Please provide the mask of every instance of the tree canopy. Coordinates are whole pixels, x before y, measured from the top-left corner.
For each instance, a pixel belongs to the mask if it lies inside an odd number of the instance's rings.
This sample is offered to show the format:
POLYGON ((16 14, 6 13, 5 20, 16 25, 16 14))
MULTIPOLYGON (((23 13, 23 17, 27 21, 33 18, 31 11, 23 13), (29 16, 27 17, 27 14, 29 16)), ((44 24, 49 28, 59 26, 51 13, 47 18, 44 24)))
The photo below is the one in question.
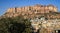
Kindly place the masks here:
POLYGON ((32 31, 33 30, 29 27, 31 27, 31 23, 29 19, 24 19, 23 17, 19 17, 9 18, 5 17, 7 18, 1 18, 0 21, 0 33, 31 33, 32 31))

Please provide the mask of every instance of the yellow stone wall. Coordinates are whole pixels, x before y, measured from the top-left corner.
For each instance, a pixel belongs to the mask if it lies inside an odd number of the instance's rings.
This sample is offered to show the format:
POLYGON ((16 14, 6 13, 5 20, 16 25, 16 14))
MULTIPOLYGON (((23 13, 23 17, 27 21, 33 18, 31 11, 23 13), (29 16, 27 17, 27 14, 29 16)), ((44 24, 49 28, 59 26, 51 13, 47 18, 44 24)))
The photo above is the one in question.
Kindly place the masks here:
POLYGON ((52 5, 47 5, 47 6, 46 5, 34 5, 34 6, 15 7, 15 8, 9 8, 6 12, 8 14, 8 16, 11 16, 11 14, 14 14, 12 16, 15 16, 15 15, 27 15, 27 16, 31 16, 32 17, 32 15, 40 14, 40 13, 49 13, 51 10, 52 12, 57 12, 57 8, 55 6, 52 5), (10 14, 10 15, 9 15, 10 14))
MULTIPOLYGON (((27 11, 25 12, 31 11, 29 10, 30 8, 32 12, 33 11, 35 11, 43 13, 50 11, 55 12, 57 12, 57 8, 55 6, 51 5, 49 6, 48 4, 47 6, 41 5, 36 5, 34 6, 28 6, 17 8, 16 7, 17 12, 23 12, 27 11)), ((6 11, 9 12, 15 11, 15 8, 10 8, 6 11)))

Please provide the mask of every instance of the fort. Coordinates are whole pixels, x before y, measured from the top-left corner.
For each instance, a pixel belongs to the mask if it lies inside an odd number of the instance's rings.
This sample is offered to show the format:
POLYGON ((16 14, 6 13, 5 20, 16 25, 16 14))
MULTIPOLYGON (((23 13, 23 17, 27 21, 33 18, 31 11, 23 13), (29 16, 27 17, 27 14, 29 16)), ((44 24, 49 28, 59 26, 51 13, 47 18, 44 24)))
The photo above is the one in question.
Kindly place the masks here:
POLYGON ((9 8, 4 15, 4 16, 11 17, 15 17, 19 15, 25 16, 23 17, 25 18, 31 18, 43 16, 47 17, 48 18, 60 18, 59 15, 60 15, 58 12, 58 10, 56 6, 50 5, 41 5, 37 4, 33 6, 27 6, 21 7, 9 8), (58 14, 55 14, 58 16, 52 15, 54 14, 57 13, 58 13, 58 14), (50 14, 50 12, 51 12, 51 13, 50 14), (45 15, 46 15, 47 16, 45 16, 45 15), (51 15, 51 16, 50 17, 50 15, 51 15), (53 13, 53 14, 52 14, 52 13, 53 13))
POLYGON ((3 15, 4 17, 16 17, 16 16, 23 16, 26 19, 27 18, 31 19, 31 25, 32 25, 32 27, 35 29, 34 32, 37 32, 37 30, 39 30, 39 33, 58 33, 58 31, 60 31, 60 24, 59 24, 60 23, 60 12, 58 12, 58 10, 56 6, 53 6, 53 5, 39 5, 39 4, 37 4, 33 6, 24 6, 24 7, 20 7, 20 8, 19 7, 15 7, 15 8, 10 8, 6 11, 6 13, 3 15), (44 18, 41 17, 44 17, 44 18), (42 19, 41 18, 42 18, 42 19), (44 19, 45 18, 45 19, 44 19))

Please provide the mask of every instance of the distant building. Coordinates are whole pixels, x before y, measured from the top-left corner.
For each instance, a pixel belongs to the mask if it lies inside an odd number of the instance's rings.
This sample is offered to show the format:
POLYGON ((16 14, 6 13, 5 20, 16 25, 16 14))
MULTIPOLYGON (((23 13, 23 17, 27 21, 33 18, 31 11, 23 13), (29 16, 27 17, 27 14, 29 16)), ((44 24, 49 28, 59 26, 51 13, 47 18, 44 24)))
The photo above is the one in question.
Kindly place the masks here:
POLYGON ((27 6, 21 7, 9 8, 3 16, 4 17, 10 17, 23 16, 25 18, 30 18, 32 23, 31 24, 34 29, 34 32, 37 32, 39 29, 39 33, 57 33, 59 31, 60 31, 60 23, 59 25, 60 21, 60 12, 58 12, 58 10, 56 6, 50 5, 41 5, 37 4, 33 6, 27 6), (43 17, 43 18, 42 19, 42 17, 43 17), (56 21, 56 19, 57 19, 57 20, 56 21), (57 31, 57 30, 58 30, 58 31, 57 31))
POLYGON ((60 19, 52 19, 48 20, 50 19, 46 20, 43 16, 43 18, 38 19, 40 18, 31 19, 31 24, 33 30, 34 28, 33 32, 46 33, 60 33, 60 19))
POLYGON ((12 17, 21 16, 21 15, 25 17, 23 18, 32 18, 42 16, 40 15, 45 16, 43 15, 47 13, 48 14, 47 17, 50 18, 48 17, 56 18, 57 17, 58 18, 59 17, 60 19, 59 15, 55 16, 52 16, 52 13, 51 16, 49 16, 50 12, 58 12, 57 7, 52 5, 41 5, 37 4, 33 6, 27 6, 21 7, 9 8, 4 15, 4 16, 8 17, 12 17))

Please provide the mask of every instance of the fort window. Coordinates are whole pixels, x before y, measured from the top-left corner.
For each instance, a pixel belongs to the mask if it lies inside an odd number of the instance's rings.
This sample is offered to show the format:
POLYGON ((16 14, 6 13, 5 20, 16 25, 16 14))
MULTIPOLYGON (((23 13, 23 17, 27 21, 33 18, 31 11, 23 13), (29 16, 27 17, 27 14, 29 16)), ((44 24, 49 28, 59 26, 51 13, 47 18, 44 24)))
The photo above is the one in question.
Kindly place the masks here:
POLYGON ((29 7, 29 10, 31 10, 31 7, 29 7))
POLYGON ((43 6, 44 5, 40 6, 43 7, 43 6))
POLYGON ((15 12, 17 12, 17 7, 15 7, 15 12))
POLYGON ((34 11, 36 11, 35 9, 34 11))

